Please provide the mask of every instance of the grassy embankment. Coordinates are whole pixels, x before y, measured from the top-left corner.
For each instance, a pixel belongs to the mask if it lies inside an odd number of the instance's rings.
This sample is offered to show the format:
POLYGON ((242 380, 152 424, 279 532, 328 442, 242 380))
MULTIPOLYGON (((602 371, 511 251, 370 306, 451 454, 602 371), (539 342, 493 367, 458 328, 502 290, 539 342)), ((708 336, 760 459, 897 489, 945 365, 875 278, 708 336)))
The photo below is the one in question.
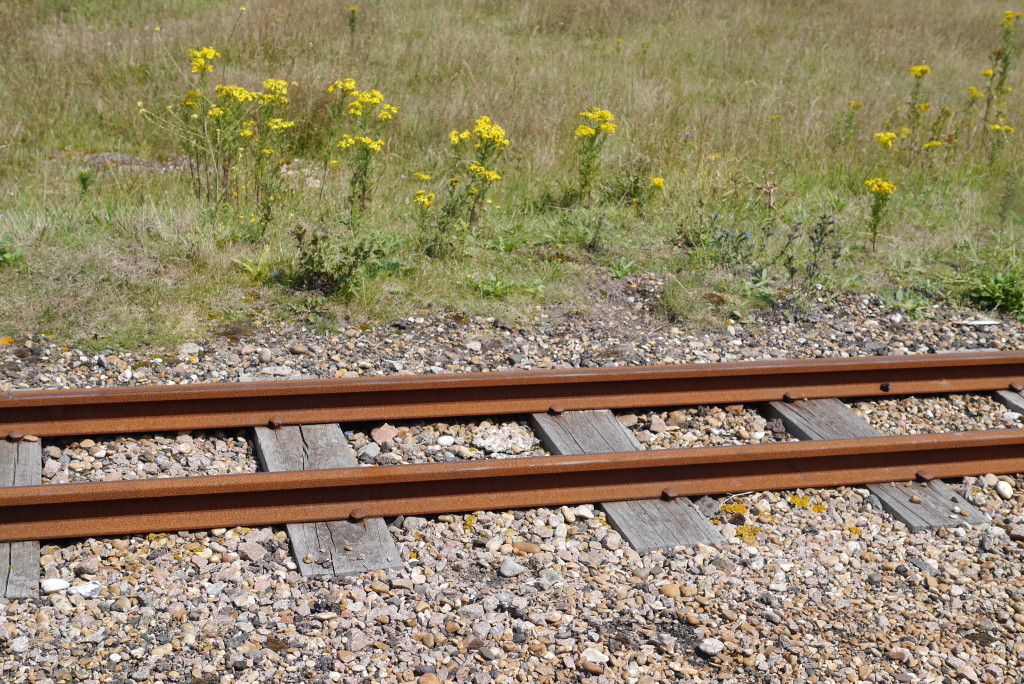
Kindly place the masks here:
POLYGON ((1010 53, 1008 79, 1000 86, 1003 33, 1017 51, 1024 29, 1006 31, 1002 4, 917 1, 879 8, 862 3, 772 2, 727 6, 698 2, 525 0, 518 2, 360 2, 354 18, 344 5, 318 0, 246 7, 205 0, 35 3, 24 0, 0 5, 0 34, 8 53, 0 68, 0 239, 0 334, 16 337, 41 332, 102 347, 168 343, 227 324, 303 319, 326 327, 345 317, 391 316, 428 307, 524 316, 538 303, 590 306, 610 280, 634 271, 666 276, 666 314, 703 323, 823 287, 879 292, 912 313, 924 313, 930 300, 960 298, 1024 309, 1017 258, 1022 230, 1021 164, 1024 128, 1010 133, 1020 111, 1019 53, 1010 53), (217 125, 223 149, 238 149, 245 112, 234 111, 218 121, 206 116, 217 83, 263 92, 267 77, 286 81, 288 103, 277 105, 273 115, 296 125, 277 133, 271 161, 293 171, 279 184, 240 152, 221 186, 231 200, 226 206, 196 199, 187 173, 92 173, 83 160, 91 153, 117 152, 159 161, 181 158, 182 100, 204 75, 209 82, 194 111, 208 134, 217 125), (439 223, 446 196, 451 130, 469 130, 485 114, 502 127, 511 143, 491 164, 501 180, 479 181, 488 198, 468 226, 465 211, 439 223), (366 201, 353 220, 349 181, 359 147, 337 150, 340 135, 355 132, 341 90, 328 95, 326 85, 350 77, 401 109, 380 133, 384 148, 370 158, 366 201), (618 129, 606 135, 597 177, 586 192, 579 189, 580 113, 593 106, 610 109, 618 129), (191 73, 187 49, 214 46, 213 72, 191 73), (299 224, 321 239, 299 260, 293 231, 299 224), (871 195, 864 182, 876 177, 896 185, 891 195, 871 195), (412 201, 418 189, 438 195, 429 209, 412 201), (872 249, 872 204, 878 201, 877 239, 872 249), (928 65, 931 73, 912 75, 914 65, 928 65), (891 146, 874 134, 895 133, 891 146))

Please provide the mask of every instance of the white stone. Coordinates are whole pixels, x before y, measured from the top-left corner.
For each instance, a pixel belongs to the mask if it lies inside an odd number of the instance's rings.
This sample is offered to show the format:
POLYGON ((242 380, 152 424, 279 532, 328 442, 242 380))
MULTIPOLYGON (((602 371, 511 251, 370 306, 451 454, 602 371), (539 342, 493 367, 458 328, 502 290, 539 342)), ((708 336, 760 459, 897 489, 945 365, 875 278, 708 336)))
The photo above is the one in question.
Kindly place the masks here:
POLYGON ((526 571, 526 568, 520 565, 510 558, 506 558, 503 562, 499 570, 500 575, 507 578, 515 577, 526 571))
POLYGON ((436 442, 439 446, 444 447, 449 447, 455 443, 455 437, 448 435, 443 435, 438 438, 436 442))
POLYGON ((591 647, 586 649, 582 652, 580 657, 584 660, 587 660, 593 663, 600 664, 602 665, 608 662, 610 658, 607 654, 601 652, 594 648, 591 647))
POLYGON ((720 654, 724 649, 725 647, 723 642, 714 638, 709 638, 704 640, 699 644, 698 649, 700 652, 708 656, 712 656, 720 654))
POLYGON ((104 585, 96 581, 92 581, 75 586, 68 589, 68 593, 81 595, 86 598, 94 598, 98 597, 104 585))
POLYGON ((572 509, 573 513, 579 518, 587 519, 591 519, 595 518, 593 510, 589 505, 584 504, 576 507, 572 509))
POLYGON ((1005 500, 1009 500, 1013 495, 1013 488, 1006 482, 1001 480, 996 483, 995 488, 998 495, 1005 500))
POLYGON ((65 590, 70 586, 68 581, 58 578, 49 578, 43 580, 40 585, 41 593, 48 594, 65 590))

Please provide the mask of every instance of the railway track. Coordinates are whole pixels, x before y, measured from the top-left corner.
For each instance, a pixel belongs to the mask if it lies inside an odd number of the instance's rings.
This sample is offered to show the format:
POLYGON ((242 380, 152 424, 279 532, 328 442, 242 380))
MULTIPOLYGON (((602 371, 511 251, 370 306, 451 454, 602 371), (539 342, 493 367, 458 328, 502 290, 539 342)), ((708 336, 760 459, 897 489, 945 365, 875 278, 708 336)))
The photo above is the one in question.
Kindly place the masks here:
POLYGON ((905 503, 925 492, 935 500, 922 502, 932 518, 970 517, 968 502, 949 496, 937 478, 1024 472, 1024 429, 902 437, 880 437, 837 399, 960 392, 990 393, 1012 411, 1024 409, 1024 352, 986 353, 529 372, 147 388, 11 392, 0 397, 0 432, 8 448, 0 462, 0 481, 20 485, 0 488, 0 541, 9 544, 38 540, 253 525, 345 522, 354 545, 373 520, 393 516, 604 502, 613 523, 641 551, 682 540, 713 541, 715 532, 696 518, 685 497, 732 492, 907 481, 935 482, 916 494, 878 488, 894 514, 927 526, 928 516, 905 503), (39 486, 38 463, 18 466, 17 455, 44 437, 252 427, 267 473, 39 486), (361 468, 337 456, 348 449, 336 424, 528 413, 553 457, 361 468), (756 405, 804 441, 791 443, 642 451, 609 411, 716 403, 756 405), (667 541, 645 532, 660 516, 677 517, 667 541), (644 510, 625 502, 649 502, 644 510))

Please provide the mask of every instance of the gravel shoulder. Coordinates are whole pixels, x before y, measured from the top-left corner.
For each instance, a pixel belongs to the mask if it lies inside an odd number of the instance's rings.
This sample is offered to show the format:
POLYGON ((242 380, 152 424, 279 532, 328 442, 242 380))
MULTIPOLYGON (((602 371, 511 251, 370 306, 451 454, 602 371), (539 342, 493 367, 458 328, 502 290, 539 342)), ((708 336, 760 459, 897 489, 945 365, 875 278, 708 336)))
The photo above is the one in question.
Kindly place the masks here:
MULTIPOLYGON (((866 489, 848 487, 707 497, 699 502, 727 539, 724 544, 636 555, 592 505, 389 520, 406 568, 345 578, 305 579, 298 574, 283 528, 236 528, 42 544, 40 566, 46 593, 38 601, 0 601, 0 680, 16 682, 516 682, 934 682, 1010 682, 1024 670, 1023 479, 988 475, 952 483, 994 519, 989 525, 913 533, 884 513, 866 489)), ((980 313, 938 308, 930 319, 908 320, 869 298, 845 298, 796 317, 773 311, 725 330, 686 333, 651 316, 656 300, 639 278, 628 297, 587 315, 548 311, 530 328, 453 315, 397 321, 332 334, 267 329, 249 338, 202 341, 174 350, 89 354, 35 338, 0 347, 0 382, 5 390, 437 372, 917 353, 979 348, 1024 349, 1024 326, 1007 320, 982 325, 980 313)), ((257 467, 244 431, 47 440, 42 461, 48 482, 251 472, 257 467)), ((534 456, 544 453, 521 417, 492 416, 463 422, 344 426, 362 465, 534 456)), ((648 449, 789 440, 789 435, 745 405, 621 413, 618 417, 648 449)), ((962 395, 850 403, 878 429, 889 434, 1022 426, 984 396, 962 395)))

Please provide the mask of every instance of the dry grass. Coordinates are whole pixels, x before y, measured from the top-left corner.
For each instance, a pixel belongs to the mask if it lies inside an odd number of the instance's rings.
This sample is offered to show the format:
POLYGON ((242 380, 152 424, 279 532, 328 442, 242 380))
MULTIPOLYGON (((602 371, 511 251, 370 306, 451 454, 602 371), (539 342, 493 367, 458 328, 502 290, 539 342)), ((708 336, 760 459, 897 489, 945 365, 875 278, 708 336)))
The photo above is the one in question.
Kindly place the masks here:
MULTIPOLYGON (((584 225, 594 217, 585 211, 570 220, 536 213, 537 198, 568 177, 576 114, 592 104, 612 109, 623 126, 607 147, 606 180, 622 173, 617 164, 641 156, 668 184, 667 196, 646 216, 605 208, 624 225, 610 233, 598 266, 620 257, 640 260, 643 269, 670 271, 680 267, 675 234, 710 207, 731 210, 738 221, 762 218, 765 200, 756 187, 771 181, 778 210, 785 217, 829 211, 843 218, 851 242, 860 242, 867 206, 862 180, 882 173, 899 185, 879 256, 862 255, 846 269, 866 287, 881 288, 909 264, 924 263, 925 278, 941 277, 941 262, 986 250, 995 234, 1004 246, 1019 241, 1024 203, 1018 185, 1022 135, 1011 136, 997 164, 990 167, 982 154, 934 162, 894 163, 881 155, 871 136, 909 97, 911 64, 930 64, 926 99, 961 110, 998 40, 1002 8, 986 3, 916 0, 884 8, 858 2, 763 2, 734 5, 689 1, 548 0, 433 2, 410 0, 359 3, 357 34, 350 40, 346 7, 322 0, 254 4, 241 16, 237 6, 200 0, 124 4, 16 1, 0 4, 0 35, 9 53, 0 68, 0 179, 9 208, 0 221, 0 234, 12 235, 29 259, 15 277, 20 289, 0 296, 5 332, 28 332, 48 325, 54 306, 78 312, 59 325, 62 335, 80 336, 112 324, 127 345, 188 334, 210 315, 240 304, 250 283, 231 261, 255 248, 218 237, 218 228, 173 180, 101 178, 91 194, 81 199, 75 176, 83 154, 111 150, 160 160, 180 154, 175 141, 149 127, 135 110, 138 100, 155 109, 178 100, 186 88, 185 49, 214 44, 222 53, 214 81, 255 87, 269 76, 299 83, 292 90, 299 156, 312 157, 330 142, 319 138, 325 107, 322 86, 347 75, 382 91, 402 109, 394 124, 371 225, 375 230, 408 232, 408 200, 415 188, 400 176, 440 166, 448 131, 487 113, 504 126, 513 142, 494 201, 506 209, 492 217, 487 232, 544 236, 561 220, 584 225), (133 333, 118 322, 157 318, 158 303, 170 299, 181 314, 158 335, 133 333), (850 143, 836 142, 848 99, 866 103, 850 143)), ((355 306, 369 308, 376 297, 397 303, 388 310, 429 304, 486 310, 494 301, 448 281, 487 276, 544 280, 544 298, 573 299, 568 282, 594 269, 577 245, 566 249, 578 263, 483 246, 471 247, 466 264, 425 268, 363 291, 355 306)), ((293 197, 281 213, 282 234, 272 239, 274 260, 284 266, 290 257, 286 228, 293 219, 332 214, 308 197, 293 197)), ((1020 111, 1018 87, 1009 100, 1011 114, 1020 111)))

